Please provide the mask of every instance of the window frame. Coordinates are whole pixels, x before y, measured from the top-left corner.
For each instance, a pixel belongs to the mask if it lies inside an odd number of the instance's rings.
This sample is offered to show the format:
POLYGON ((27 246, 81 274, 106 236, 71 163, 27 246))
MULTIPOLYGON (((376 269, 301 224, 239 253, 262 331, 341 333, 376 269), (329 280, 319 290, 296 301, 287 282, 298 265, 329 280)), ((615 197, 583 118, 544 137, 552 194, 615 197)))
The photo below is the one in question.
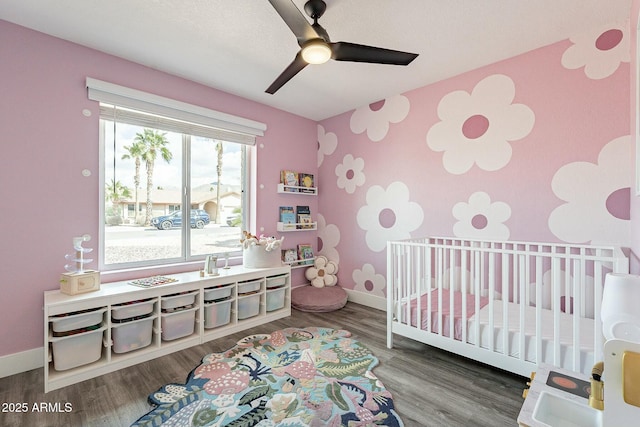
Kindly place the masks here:
MULTIPOLYGON (((187 118, 194 119, 198 129, 213 132, 221 137, 212 139, 241 144, 241 186, 242 225, 248 227, 250 213, 255 211, 250 204, 251 179, 255 179, 251 169, 254 165, 252 160, 256 137, 264 135, 265 124, 204 108, 89 78, 87 78, 88 97, 92 100, 149 114, 167 117, 161 112, 177 114, 168 118, 183 122, 187 118)), ((126 269, 138 269, 195 262, 203 260, 206 255, 191 255, 191 230, 190 226, 191 192, 190 172, 191 164, 191 137, 186 141, 183 133, 182 151, 182 214, 186 221, 182 221, 181 234, 181 255, 178 257, 120 263, 105 264, 105 216, 106 210, 105 191, 106 161, 111 159, 106 159, 105 122, 109 117, 99 117, 99 161, 100 169, 99 184, 99 219, 100 223, 99 236, 100 253, 98 259, 99 269, 105 271, 114 271, 126 269)), ((241 253, 239 250, 230 254, 241 253)))

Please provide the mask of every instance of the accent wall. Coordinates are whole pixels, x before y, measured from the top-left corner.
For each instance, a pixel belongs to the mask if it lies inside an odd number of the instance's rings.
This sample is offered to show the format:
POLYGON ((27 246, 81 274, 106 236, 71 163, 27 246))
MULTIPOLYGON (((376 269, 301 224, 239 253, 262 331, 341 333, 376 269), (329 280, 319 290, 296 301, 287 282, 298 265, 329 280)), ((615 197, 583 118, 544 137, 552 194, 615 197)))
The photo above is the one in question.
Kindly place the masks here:
POLYGON ((318 123, 320 211, 319 248, 330 259, 339 262, 338 284, 359 293, 360 298, 386 296, 386 241, 429 236, 449 236, 483 239, 598 244, 631 245, 630 201, 634 186, 634 144, 629 124, 630 46, 629 25, 625 22, 594 28, 563 41, 409 92, 388 98, 318 123))

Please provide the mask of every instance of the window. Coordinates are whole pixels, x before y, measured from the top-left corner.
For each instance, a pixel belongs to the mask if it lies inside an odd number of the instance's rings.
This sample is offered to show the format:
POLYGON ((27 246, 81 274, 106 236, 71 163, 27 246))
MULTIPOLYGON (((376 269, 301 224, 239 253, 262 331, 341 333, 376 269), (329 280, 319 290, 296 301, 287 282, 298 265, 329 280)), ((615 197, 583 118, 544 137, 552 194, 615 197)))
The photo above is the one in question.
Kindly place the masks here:
POLYGON ((126 268, 198 260, 211 253, 233 253, 241 250, 240 239, 247 212, 247 157, 250 143, 259 132, 252 135, 228 131, 208 124, 197 114, 193 122, 183 120, 184 104, 147 94, 143 95, 161 105, 180 105, 175 115, 163 115, 150 112, 150 107, 140 111, 131 107, 130 98, 120 98, 118 103, 114 103, 113 92, 132 90, 88 79, 89 98, 100 101, 101 181, 102 187, 100 269, 126 268), (107 85, 107 96, 103 90, 92 93, 92 84, 96 86, 107 85))

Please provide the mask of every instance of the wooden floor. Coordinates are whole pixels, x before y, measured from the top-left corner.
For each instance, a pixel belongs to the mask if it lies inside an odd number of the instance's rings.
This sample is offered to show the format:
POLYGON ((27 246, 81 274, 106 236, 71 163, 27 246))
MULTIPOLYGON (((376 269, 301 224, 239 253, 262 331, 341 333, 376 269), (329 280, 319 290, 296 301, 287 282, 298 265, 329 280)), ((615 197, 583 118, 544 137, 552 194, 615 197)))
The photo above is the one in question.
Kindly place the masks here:
POLYGON ((398 413, 406 426, 516 426, 518 413, 523 402, 521 395, 527 379, 400 337, 395 337, 393 350, 386 347, 386 318, 384 312, 349 302, 344 309, 332 313, 314 314, 294 311, 290 317, 93 379, 43 394, 43 368, 0 379, 0 426, 50 427, 71 426, 128 426, 151 409, 146 399, 147 395, 169 382, 183 383, 188 373, 199 364, 203 356, 212 352, 221 352, 233 346, 238 339, 251 334, 266 333, 287 327, 313 326, 346 329, 357 339, 371 349, 381 362, 373 371, 392 394, 398 413), (33 412, 33 406, 39 407, 42 402, 57 405, 60 411, 51 413, 33 412), (6 413, 10 403, 27 404, 27 413, 6 413))

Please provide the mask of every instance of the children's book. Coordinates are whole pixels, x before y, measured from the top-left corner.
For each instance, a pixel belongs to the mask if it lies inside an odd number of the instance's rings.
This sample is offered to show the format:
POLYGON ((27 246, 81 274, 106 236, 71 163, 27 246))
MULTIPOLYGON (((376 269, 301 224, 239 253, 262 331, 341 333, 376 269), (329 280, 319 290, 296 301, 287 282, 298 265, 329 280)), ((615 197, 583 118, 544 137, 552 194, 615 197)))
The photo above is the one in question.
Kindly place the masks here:
POLYGON ((292 192, 298 192, 299 178, 298 173, 293 171, 287 170, 281 170, 281 183, 285 185, 285 191, 292 192))
POLYGON ((298 247, 298 259, 301 260, 306 260, 306 261, 299 263, 302 265, 313 264, 313 261, 314 255, 312 246, 309 244, 299 244, 298 247))
POLYGON ((309 206, 296 206, 296 220, 298 229, 302 229, 313 228, 309 225, 311 222, 311 217, 310 210, 309 206))
POLYGON ((283 230, 291 230, 296 229, 296 225, 297 219, 296 214, 292 206, 279 206, 279 219, 283 224, 283 230))
POLYGON ((303 173, 299 173, 299 187, 300 187, 299 191, 305 193, 315 193, 314 178, 314 174, 303 173))
POLYGON ((288 249, 283 249, 281 250, 282 256, 282 261, 289 264, 296 262, 298 258, 297 252, 295 248, 292 248, 288 249))

